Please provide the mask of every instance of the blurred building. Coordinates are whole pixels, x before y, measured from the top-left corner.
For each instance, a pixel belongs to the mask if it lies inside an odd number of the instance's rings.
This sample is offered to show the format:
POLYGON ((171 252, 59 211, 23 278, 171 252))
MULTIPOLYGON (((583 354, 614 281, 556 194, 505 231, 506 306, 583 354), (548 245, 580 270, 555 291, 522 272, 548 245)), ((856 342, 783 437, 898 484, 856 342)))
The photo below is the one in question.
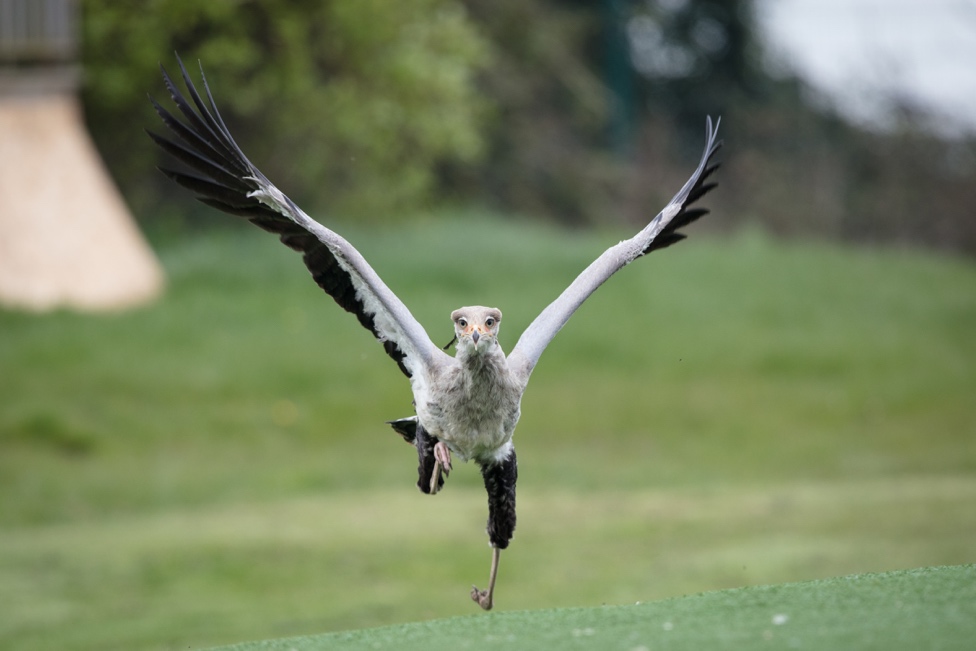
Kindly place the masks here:
POLYGON ((85 128, 76 90, 79 82, 77 6, 74 0, 0 0, 0 305, 39 311, 65 307, 84 310, 116 310, 144 303, 158 296, 163 286, 163 272, 109 176, 85 128))

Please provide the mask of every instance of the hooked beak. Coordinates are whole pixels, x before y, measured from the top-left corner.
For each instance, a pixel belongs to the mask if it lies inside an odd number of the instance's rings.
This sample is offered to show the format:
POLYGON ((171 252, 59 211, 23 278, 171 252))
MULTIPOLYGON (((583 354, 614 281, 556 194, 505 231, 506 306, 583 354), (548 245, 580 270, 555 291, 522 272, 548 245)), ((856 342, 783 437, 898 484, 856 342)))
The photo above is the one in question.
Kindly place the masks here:
POLYGON ((475 345, 477 345, 478 341, 479 341, 480 337, 479 331, 477 329, 472 332, 472 340, 475 345))

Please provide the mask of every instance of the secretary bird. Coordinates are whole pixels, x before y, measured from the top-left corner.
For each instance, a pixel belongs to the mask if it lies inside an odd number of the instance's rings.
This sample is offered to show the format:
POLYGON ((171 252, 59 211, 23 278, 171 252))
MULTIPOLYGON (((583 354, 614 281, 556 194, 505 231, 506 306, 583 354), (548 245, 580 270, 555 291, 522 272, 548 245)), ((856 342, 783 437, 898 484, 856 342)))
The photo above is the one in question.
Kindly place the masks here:
POLYGON ((492 552, 487 590, 472 587, 471 598, 486 610, 491 609, 501 550, 508 547, 516 525, 517 459, 512 439, 520 414, 520 403, 531 374, 547 345, 586 299, 617 271, 640 257, 685 239, 678 230, 709 212, 690 206, 717 184, 706 181, 719 165, 710 161, 722 143, 717 140, 718 122, 706 121, 706 145, 696 170, 665 208, 636 235, 607 249, 531 322, 507 357, 498 340, 502 314, 499 309, 480 306, 462 307, 451 312, 457 353, 452 357, 432 342, 422 326, 355 248, 341 236, 311 218, 269 181, 246 157, 232 137, 217 108, 201 67, 201 77, 207 101, 202 100, 181 60, 177 59, 190 101, 185 98, 162 65, 162 78, 184 122, 149 97, 163 122, 177 138, 172 139, 148 132, 157 145, 194 171, 162 170, 168 177, 197 194, 201 201, 222 211, 245 218, 262 229, 277 234, 285 245, 299 252, 316 283, 375 336, 410 381, 416 414, 389 422, 395 431, 417 448, 420 491, 436 495, 452 468, 452 458, 475 461, 480 467, 488 497, 487 532, 492 552))

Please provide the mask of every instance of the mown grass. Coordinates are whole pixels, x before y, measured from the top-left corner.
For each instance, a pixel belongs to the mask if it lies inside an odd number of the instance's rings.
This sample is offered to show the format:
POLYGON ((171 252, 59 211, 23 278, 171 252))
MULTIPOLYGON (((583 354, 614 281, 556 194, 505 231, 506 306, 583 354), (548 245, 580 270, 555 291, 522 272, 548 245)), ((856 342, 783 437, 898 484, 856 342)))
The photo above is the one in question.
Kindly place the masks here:
MULTIPOLYGON (((465 586, 484 581, 488 563, 481 478, 473 466, 457 468, 446 491, 432 500, 416 492, 414 454, 382 421, 411 413, 407 383, 371 338, 313 285, 296 256, 259 231, 202 233, 160 247, 171 285, 165 298, 153 307, 113 316, 0 314, 0 646, 22 649, 165 649, 354 628, 471 613, 465 586)), ((971 542, 976 534, 976 338, 976 268, 970 262, 901 251, 863 251, 816 244, 777 244, 754 232, 726 240, 700 238, 640 261, 605 285, 558 336, 532 379, 516 439, 520 461, 520 523, 513 546, 504 554, 497 602, 499 610, 626 603, 726 587, 973 561, 971 542)), ((574 235, 504 220, 466 218, 372 231, 343 227, 437 341, 450 339, 449 311, 465 302, 496 305, 504 310, 503 341, 508 348, 541 307, 619 233, 574 235), (478 244, 478 256, 465 255, 457 243, 478 244)))
POLYGON ((639 650, 660 648, 695 651, 717 648, 726 650, 766 648, 832 651, 839 649, 914 651, 918 649, 971 650, 976 624, 976 566, 969 565, 851 576, 808 582, 734 589, 635 605, 511 612, 493 616, 473 616, 307 637, 280 639, 223 647, 224 651, 300 651, 327 649, 348 651, 383 648, 430 651, 464 649, 616 649, 639 650))

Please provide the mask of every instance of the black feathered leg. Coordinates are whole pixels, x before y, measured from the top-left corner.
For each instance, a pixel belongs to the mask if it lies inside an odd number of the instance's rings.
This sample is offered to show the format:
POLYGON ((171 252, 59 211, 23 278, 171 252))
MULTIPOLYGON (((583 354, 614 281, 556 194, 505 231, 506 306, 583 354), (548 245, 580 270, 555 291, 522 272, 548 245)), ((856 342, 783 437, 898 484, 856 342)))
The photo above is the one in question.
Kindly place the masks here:
POLYGON ((449 474, 452 469, 450 452, 446 445, 427 432, 419 422, 418 417, 414 416, 387 422, 405 441, 414 445, 417 449, 419 462, 418 471, 418 487, 424 494, 436 494, 444 486, 444 480, 449 474))
POLYGON ((500 464, 482 464, 481 469, 488 498, 489 514, 487 524, 487 532, 492 546, 501 549, 506 549, 513 535, 516 524, 516 501, 517 457, 513 446, 508 456, 500 464))
POLYGON ((492 562, 490 572, 488 590, 480 590, 474 585, 470 595, 483 609, 490 610, 493 605, 493 593, 501 550, 506 548, 513 536, 516 523, 516 501, 517 457, 513 447, 508 457, 498 464, 482 464, 481 469, 488 498, 489 514, 487 524, 487 531, 492 549, 492 562))
POLYGON ((435 447, 440 443, 437 438, 427 433, 423 426, 418 423, 416 429, 415 445, 418 453, 418 487, 424 494, 435 494, 443 487, 445 473, 441 473, 441 468, 435 455, 435 447))

